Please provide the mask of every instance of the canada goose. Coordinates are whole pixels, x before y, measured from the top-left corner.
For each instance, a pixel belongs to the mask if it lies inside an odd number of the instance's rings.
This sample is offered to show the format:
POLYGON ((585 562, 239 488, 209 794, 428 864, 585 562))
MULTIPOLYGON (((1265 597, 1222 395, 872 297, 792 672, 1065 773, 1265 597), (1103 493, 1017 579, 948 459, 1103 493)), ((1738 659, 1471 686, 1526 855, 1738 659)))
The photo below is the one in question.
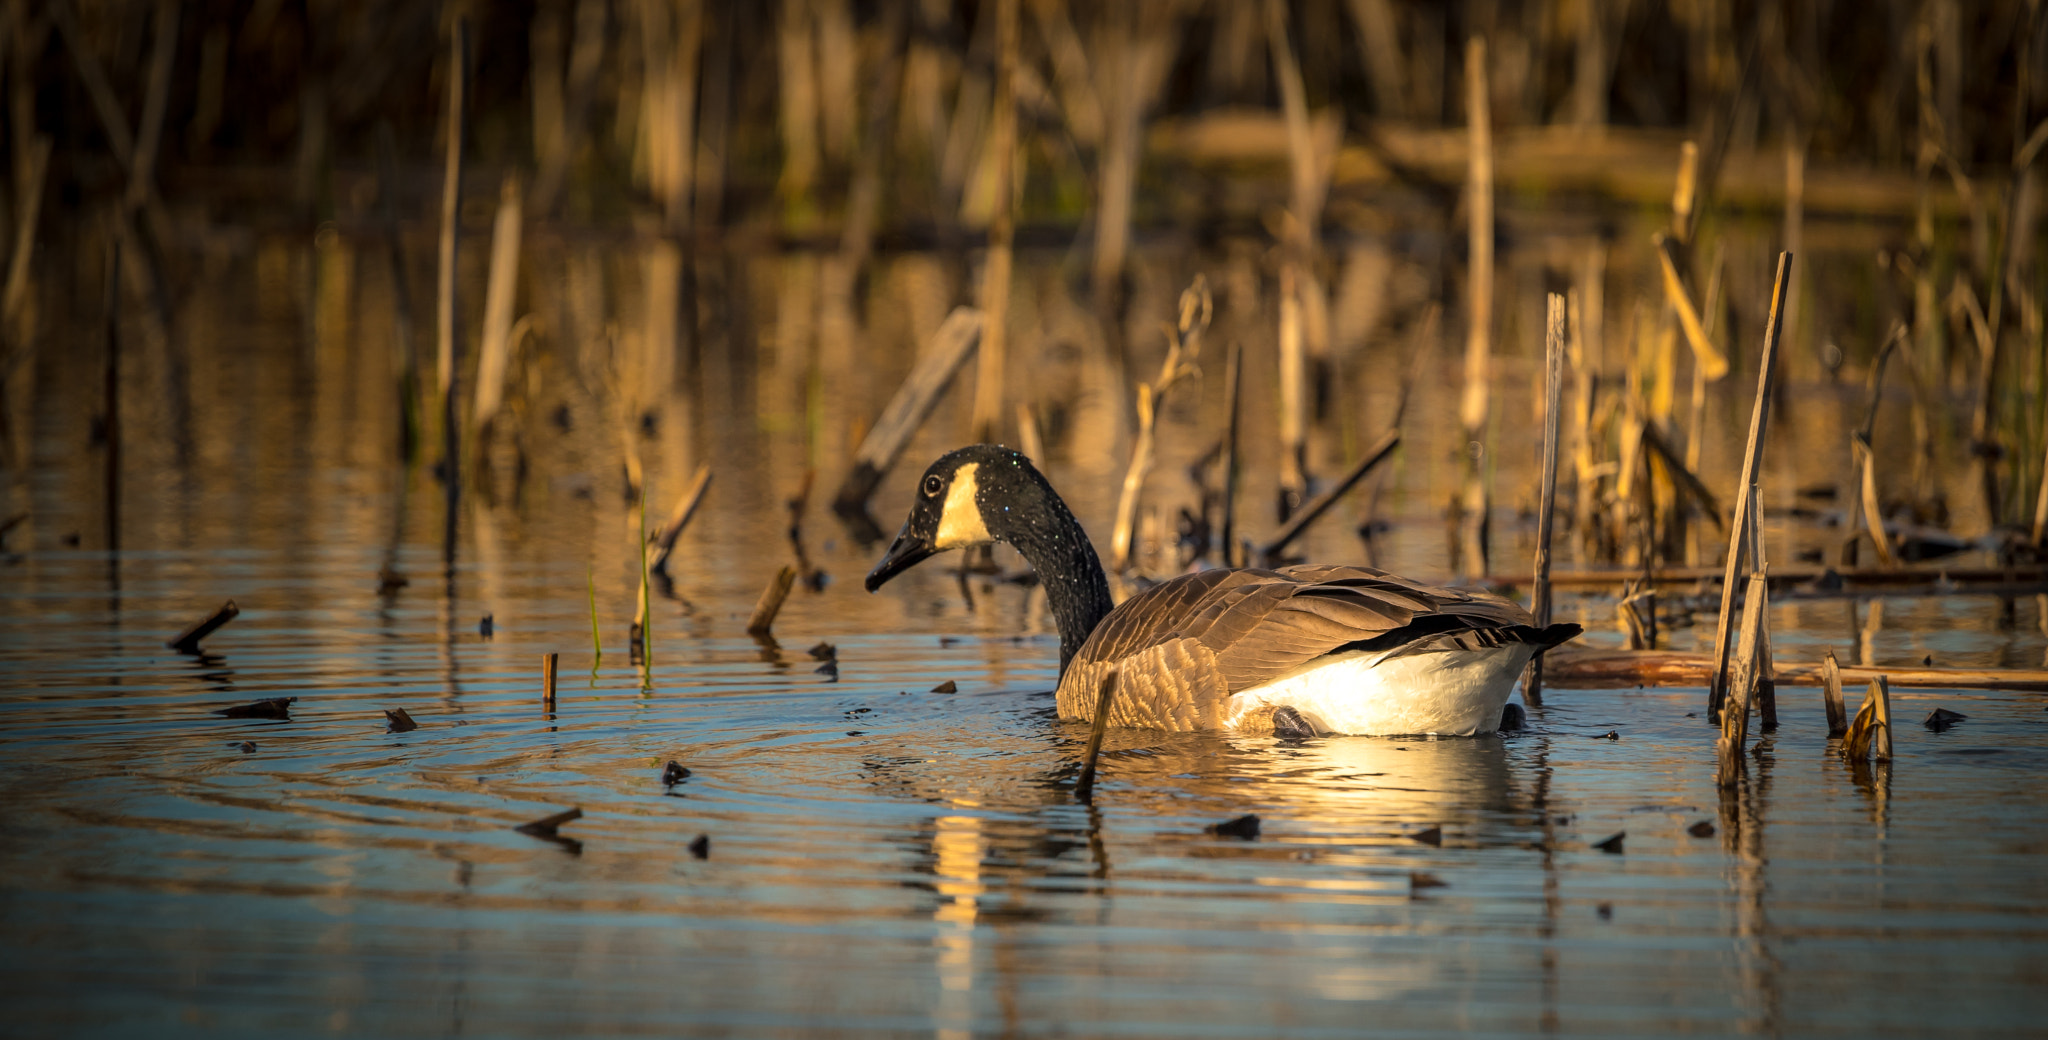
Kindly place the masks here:
POLYGON ((1321 566, 1203 571, 1168 580, 1114 606, 1101 565, 1083 528, 1024 454, 985 443, 955 450, 929 466, 901 532, 864 582, 870 593, 908 567, 942 551, 1004 540, 1035 567, 1061 635, 1061 672, 1056 704, 1062 718, 1091 719, 1101 679, 1113 668, 1120 673, 1110 721, 1121 726, 1289 735, 1481 734, 1495 732, 1517 677, 1534 656, 1579 634, 1581 626, 1567 623, 1536 629, 1528 611, 1496 595, 1430 586, 1365 567, 1321 566))

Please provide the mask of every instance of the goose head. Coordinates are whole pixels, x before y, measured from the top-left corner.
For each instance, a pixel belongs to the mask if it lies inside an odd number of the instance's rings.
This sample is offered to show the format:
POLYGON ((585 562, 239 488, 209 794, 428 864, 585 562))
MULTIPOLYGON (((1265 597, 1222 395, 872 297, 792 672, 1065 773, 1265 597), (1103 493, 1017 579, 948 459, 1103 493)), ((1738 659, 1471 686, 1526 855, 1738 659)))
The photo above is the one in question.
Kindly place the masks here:
POLYGON ((934 461, 920 479, 917 496, 903 525, 887 552, 866 578, 865 586, 871 593, 903 570, 941 552, 1003 541, 1015 543, 1023 525, 1035 523, 1052 512, 1064 514, 1065 509, 1050 510, 1048 500, 1057 501, 1045 479, 1022 453, 1004 447, 984 444, 958 449, 934 461))

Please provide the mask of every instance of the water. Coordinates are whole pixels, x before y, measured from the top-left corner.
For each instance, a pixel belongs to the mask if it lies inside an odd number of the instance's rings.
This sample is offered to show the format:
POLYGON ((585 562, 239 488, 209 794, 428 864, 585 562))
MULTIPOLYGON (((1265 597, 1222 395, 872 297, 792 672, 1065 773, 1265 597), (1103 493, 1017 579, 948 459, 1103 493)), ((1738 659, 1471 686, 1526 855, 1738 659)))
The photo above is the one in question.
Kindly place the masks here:
MULTIPOLYGON (((525 418, 529 479, 465 497, 453 572, 443 570, 439 487, 393 466, 378 282, 363 260, 344 309, 324 304, 319 250, 265 250, 183 314, 196 401, 184 455, 147 359, 128 369, 121 551, 108 554, 94 441, 96 347, 81 320, 74 351, 42 357, 32 467, 13 473, 10 502, 32 518, 9 534, 0 588, 0 990, 8 1035, 561 1035, 566 1033, 1259 1036, 1689 1032, 2037 1035, 2048 1006, 2047 717, 2039 694, 1895 690, 1896 760, 1855 770, 1832 754, 1813 692, 1784 690, 1781 729, 1760 741, 1745 787, 1726 799, 1715 789, 1702 690, 1552 691, 1523 734, 1468 740, 1339 738, 1302 741, 1112 732, 1092 808, 1070 794, 1084 729, 1052 716, 1058 641, 1037 592, 927 563, 870 597, 857 580, 877 556, 814 506, 804 515, 804 552, 827 579, 794 595, 766 645, 740 632, 760 585, 790 556, 784 503, 813 464, 822 501, 851 450, 844 430, 876 410, 909 358, 897 347, 865 353, 791 331, 806 260, 763 261, 740 295, 758 324, 705 337, 683 395, 641 439, 655 525, 700 458, 718 475, 655 606, 651 669, 627 661, 640 513, 626 503, 602 384, 548 383, 525 418), (194 658, 161 644, 231 595, 245 611, 194 658), (289 722, 217 717, 212 710, 272 696, 298 697, 289 722), (563 654, 558 710, 540 706, 540 655, 563 654), (573 806, 584 812, 549 841, 513 828, 573 806), (1261 818, 1256 841, 1206 831, 1248 812, 1261 818), (1970 716, 1943 734, 1916 725, 1936 705, 1970 716), (398 707, 421 728, 392 735, 381 712, 398 707), (806 650, 836 644, 836 681, 806 650), (670 789, 659 778, 672 758, 692 774, 670 789), (590 653, 592 596, 605 655, 590 653)), ((2005 627, 1995 600, 1890 600, 1868 644, 1877 664, 2034 665, 2047 649, 2031 599, 2005 627)), ((1381 564, 1440 576, 1444 413, 1455 387, 1425 389, 1411 445, 1379 497, 1381 564)), ((1067 407, 1048 468, 1104 542, 1116 473, 1083 451, 1104 406, 1085 395, 1067 407)), ((1854 656, 1870 604, 1821 600, 1776 608, 1780 654, 1854 656)), ((876 500, 876 519, 893 530, 918 467, 959 436, 957 400, 936 416, 876 500)), ((1815 452, 1777 451, 1780 486, 1837 471, 1838 423, 1815 452)), ((1368 385, 1364 415, 1325 423, 1317 451, 1341 457, 1349 427, 1369 433, 1392 391, 1368 385)), ((1200 451, 1201 416, 1170 414, 1161 482, 1200 451)), ((1308 544, 1316 560, 1359 560, 1352 520, 1326 520, 1308 544)), ((1562 610, 1616 642, 1611 599, 1566 597, 1562 610)), ((1527 536, 1501 500, 1502 569, 1519 567, 1527 536)), ((1839 534, 1789 519, 1772 528, 1787 550, 1839 534)), ((1794 430, 1855 410, 1815 390, 1794 430)), ((1270 486, 1254 483, 1246 523, 1264 525, 1270 486)), ((1507 501, 1524 474, 1511 452, 1497 481, 1507 501)), ((1697 625, 1667 633, 1680 648, 1712 637, 1697 625)), ((1511 369, 1502 408, 1528 407, 1511 369)), ((898 319, 871 305, 866 336, 898 319)), ((1032 319, 1058 325, 1049 289, 1032 319)))

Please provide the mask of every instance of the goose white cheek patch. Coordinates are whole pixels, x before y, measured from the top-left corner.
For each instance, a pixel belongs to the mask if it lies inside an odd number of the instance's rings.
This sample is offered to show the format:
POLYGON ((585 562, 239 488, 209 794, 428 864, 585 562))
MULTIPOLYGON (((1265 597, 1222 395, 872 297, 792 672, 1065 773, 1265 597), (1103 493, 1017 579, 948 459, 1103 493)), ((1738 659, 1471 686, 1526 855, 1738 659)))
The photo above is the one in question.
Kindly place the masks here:
POLYGON ((954 475, 941 514, 934 547, 941 550, 969 547, 988 543, 992 540, 986 528, 977 501, 977 477, 978 463, 971 463, 961 467, 954 475))

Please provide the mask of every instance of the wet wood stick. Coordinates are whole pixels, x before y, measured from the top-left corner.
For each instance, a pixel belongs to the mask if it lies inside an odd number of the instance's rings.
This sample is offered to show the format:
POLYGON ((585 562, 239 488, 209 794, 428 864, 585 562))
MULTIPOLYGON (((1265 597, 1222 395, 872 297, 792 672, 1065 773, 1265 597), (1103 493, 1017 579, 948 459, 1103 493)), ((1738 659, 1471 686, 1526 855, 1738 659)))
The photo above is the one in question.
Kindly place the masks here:
POLYGON ((545 711, 552 713, 556 707, 556 696, 559 654, 555 652, 549 652, 543 655, 543 706, 545 711))
POLYGON ((778 613, 791 590, 796 577, 796 567, 784 565, 763 591, 756 605, 747 627, 748 633, 759 636, 769 634, 778 613))
POLYGON ((1708 706, 1710 718, 1717 717, 1726 694, 1736 580, 1744 562, 1750 512, 1756 508, 1755 498, 1765 436, 1768 426, 1770 403, 1792 258, 1789 252, 1780 252, 1761 359, 1758 387, 1752 414, 1727 555, 1724 565, 1721 608, 1716 628, 1715 661, 1708 706))
POLYGON ((864 514, 868 498, 899 456, 912 434, 926 419, 964 361, 975 352, 982 335, 983 313, 971 307, 957 307, 937 330, 923 354, 855 453, 854 464, 835 496, 834 509, 842 515, 864 514))
POLYGON ((651 564, 651 570, 655 573, 665 575, 667 563, 678 537, 688 525, 702 501, 710 483, 712 474, 709 464, 704 464, 699 467, 690 487, 678 501, 674 510, 668 520, 655 536, 658 552, 651 564))
MULTIPOLYGON (((1562 365, 1565 342, 1565 301, 1562 295, 1552 292, 1547 299, 1545 390, 1545 418, 1532 611, 1537 629, 1547 628, 1552 618, 1552 599, 1550 583, 1550 558, 1554 521, 1560 416, 1562 365)), ((1540 706, 1542 689, 1542 658, 1540 654, 1530 662, 1524 684, 1524 701, 1531 706, 1540 706)))
POLYGON ((1387 458, 1401 441, 1399 430, 1390 430, 1342 477, 1316 497, 1302 506, 1280 531, 1258 551, 1264 566, 1272 566, 1283 551, 1311 524, 1330 508, 1332 504, 1387 458))
POLYGON ((200 641, 235 618, 240 612, 236 603, 231 598, 212 614, 189 628, 172 640, 167 642, 166 646, 182 653, 198 654, 200 641))
POLYGON ((1872 754, 1874 760, 1889 761, 1893 758, 1892 735, 1893 730, 1889 708, 1889 697, 1888 680, 1885 675, 1878 675, 1870 685, 1869 694, 1875 705, 1874 727, 1872 754))
POLYGON ((1096 774, 1100 750, 1117 687, 1118 673, 1114 669, 1103 678, 1098 689, 1098 698, 1090 735, 1085 751, 1081 770, 1076 783, 1075 794, 1078 801, 1091 802, 1093 785, 1096 774))
POLYGON ((1743 754, 1747 736, 1749 709, 1752 695, 1758 683, 1760 654, 1764 652, 1761 639, 1765 624, 1767 582, 1763 574, 1751 574, 1745 594, 1741 640, 1733 661, 1727 701, 1722 713, 1721 734, 1717 747, 1717 784, 1724 789, 1735 786, 1744 767, 1743 754))
POLYGON ((1827 650, 1821 664, 1822 687, 1828 725, 1828 738, 1833 739, 1842 737, 1847 732, 1847 722, 1839 663, 1833 651, 1827 650))

